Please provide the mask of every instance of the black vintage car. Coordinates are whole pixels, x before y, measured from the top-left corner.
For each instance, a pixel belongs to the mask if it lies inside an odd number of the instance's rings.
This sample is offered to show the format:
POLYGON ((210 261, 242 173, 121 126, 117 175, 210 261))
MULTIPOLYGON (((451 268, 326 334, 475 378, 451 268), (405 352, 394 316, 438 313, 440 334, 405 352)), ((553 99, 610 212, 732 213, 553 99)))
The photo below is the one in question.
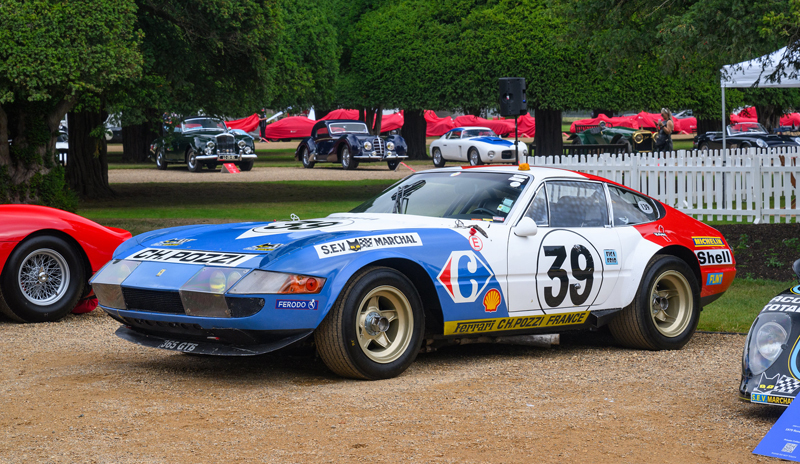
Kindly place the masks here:
POLYGON ((157 168, 164 171, 170 163, 187 164, 188 170, 192 172, 198 172, 205 166, 212 170, 222 163, 235 163, 241 171, 250 171, 257 157, 254 144, 253 138, 245 133, 228 129, 222 120, 208 117, 195 117, 186 119, 178 126, 174 128, 174 132, 151 143, 151 152, 156 161, 157 168))
POLYGON ((295 157, 302 162, 305 168, 312 168, 318 162, 339 162, 345 170, 351 170, 357 168, 360 162, 385 161, 390 169, 395 170, 402 160, 407 158, 407 144, 400 135, 392 135, 384 138, 370 134, 365 123, 357 120, 321 120, 314 125, 311 132, 311 136, 302 140, 297 149, 295 157))
MULTIPOLYGON (((793 147, 800 146, 800 137, 795 137, 769 134, 767 130, 760 124, 755 122, 743 122, 727 125, 726 147, 732 149, 750 148, 753 147, 762 148, 793 147)), ((716 132, 706 132, 695 137, 694 142, 694 148, 703 151, 711 149, 722 149, 723 135, 721 131, 716 132)))

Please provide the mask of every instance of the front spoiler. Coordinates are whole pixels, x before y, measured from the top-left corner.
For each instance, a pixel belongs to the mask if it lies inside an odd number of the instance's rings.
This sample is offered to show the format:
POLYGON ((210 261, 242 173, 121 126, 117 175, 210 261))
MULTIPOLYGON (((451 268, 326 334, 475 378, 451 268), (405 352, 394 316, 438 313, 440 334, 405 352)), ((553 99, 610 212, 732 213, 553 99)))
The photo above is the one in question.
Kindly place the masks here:
POLYGON ((183 341, 179 339, 172 339, 150 334, 141 333, 125 326, 120 326, 115 334, 122 339, 144 346, 188 353, 221 356, 251 356, 263 354, 278 350, 305 338, 314 331, 309 330, 282 338, 266 343, 254 345, 237 345, 220 343, 196 341, 183 341))

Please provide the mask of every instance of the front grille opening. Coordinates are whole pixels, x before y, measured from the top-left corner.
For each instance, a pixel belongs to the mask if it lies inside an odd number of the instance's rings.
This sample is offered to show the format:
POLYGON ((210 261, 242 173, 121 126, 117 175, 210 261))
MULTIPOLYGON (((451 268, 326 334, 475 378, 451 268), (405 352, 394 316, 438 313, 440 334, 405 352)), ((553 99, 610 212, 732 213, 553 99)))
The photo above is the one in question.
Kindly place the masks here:
POLYGON ((175 291, 160 291, 136 289, 123 287, 122 290, 125 303, 128 310, 162 313, 177 314, 185 314, 179 292, 175 291))

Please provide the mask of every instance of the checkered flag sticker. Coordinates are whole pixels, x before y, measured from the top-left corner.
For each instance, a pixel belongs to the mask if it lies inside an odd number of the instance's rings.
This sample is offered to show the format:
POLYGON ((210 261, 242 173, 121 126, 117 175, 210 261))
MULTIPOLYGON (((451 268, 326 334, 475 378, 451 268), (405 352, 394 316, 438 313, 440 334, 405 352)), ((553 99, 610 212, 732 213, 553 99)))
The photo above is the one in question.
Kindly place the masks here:
POLYGON ((790 394, 797 390, 800 386, 800 380, 799 380, 783 375, 781 377, 775 385, 775 387, 772 391, 772 393, 777 393, 790 394))
POLYGON ((359 244, 362 248, 368 248, 373 247, 373 239, 371 238, 361 238, 357 239, 359 244))

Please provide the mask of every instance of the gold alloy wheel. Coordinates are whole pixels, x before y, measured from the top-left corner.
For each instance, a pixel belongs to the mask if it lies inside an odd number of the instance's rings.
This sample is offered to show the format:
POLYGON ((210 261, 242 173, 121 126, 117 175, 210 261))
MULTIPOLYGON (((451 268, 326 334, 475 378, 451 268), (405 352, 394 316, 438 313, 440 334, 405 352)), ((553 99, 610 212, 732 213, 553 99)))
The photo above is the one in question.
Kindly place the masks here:
POLYGON ((378 363, 385 364, 393 362, 405 353, 412 339, 414 323, 412 308, 408 300, 400 290, 391 286, 384 285, 374 288, 361 301, 356 317, 356 329, 359 346, 367 357, 378 363))
POLYGON ((656 280, 650 291, 651 297, 651 317, 656 328, 663 336, 671 338, 681 335, 689 324, 692 317, 693 307, 693 302, 691 286, 685 276, 679 272, 670 270, 661 274, 656 280))

